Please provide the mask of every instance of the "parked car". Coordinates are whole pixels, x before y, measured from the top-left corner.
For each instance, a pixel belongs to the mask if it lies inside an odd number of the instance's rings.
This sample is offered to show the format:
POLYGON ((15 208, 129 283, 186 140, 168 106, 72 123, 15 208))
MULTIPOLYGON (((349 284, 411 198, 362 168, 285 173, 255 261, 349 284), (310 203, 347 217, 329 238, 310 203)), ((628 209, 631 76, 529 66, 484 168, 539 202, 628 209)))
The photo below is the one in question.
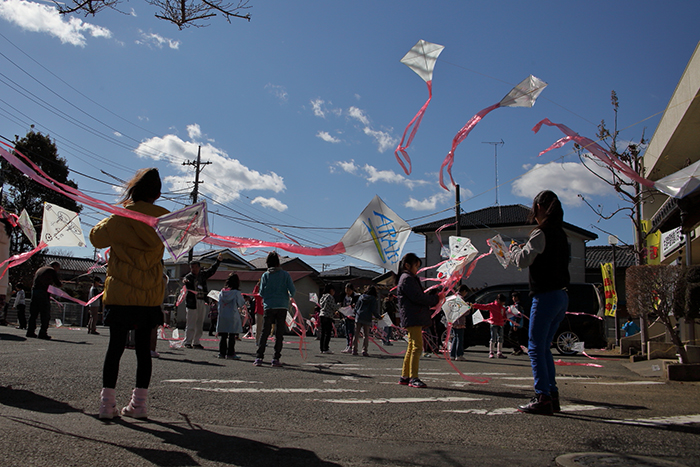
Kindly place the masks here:
MULTIPOLYGON (((572 355, 579 353, 574 349, 576 343, 583 342, 586 348, 604 348, 607 344, 603 315, 604 305, 598 290, 593 284, 585 283, 578 283, 568 286, 569 304, 568 310, 554 337, 552 344, 561 355, 572 355)), ((474 293, 466 298, 466 302, 484 304, 492 302, 496 299, 497 295, 502 293, 508 297, 507 305, 512 304, 511 293, 518 292, 520 296, 520 303, 525 311, 525 315, 529 317, 532 299, 529 295, 529 287, 527 283, 515 283, 491 286, 474 293)), ((488 346, 490 337, 489 324, 482 322, 472 328, 467 337, 467 345, 484 345, 488 346)), ((514 346, 506 339, 505 346, 514 346)), ((488 312, 484 312, 484 318, 488 318, 488 312)))

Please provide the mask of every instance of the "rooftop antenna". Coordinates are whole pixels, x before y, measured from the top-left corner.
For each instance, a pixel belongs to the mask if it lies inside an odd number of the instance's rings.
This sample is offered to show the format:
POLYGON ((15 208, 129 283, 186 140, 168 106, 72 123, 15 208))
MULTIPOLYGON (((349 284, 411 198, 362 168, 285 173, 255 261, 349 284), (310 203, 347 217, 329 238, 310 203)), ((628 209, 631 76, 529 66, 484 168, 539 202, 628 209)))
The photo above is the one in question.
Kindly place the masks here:
MULTIPOLYGON (((501 141, 497 142, 481 142, 484 144, 489 144, 494 146, 494 151, 495 173, 495 190, 496 194, 495 201, 496 206, 500 207, 498 197, 498 172, 497 153, 497 149, 498 145, 504 146, 504 142, 501 138, 501 141)), ((499 217, 500 215, 500 208, 499 210, 499 217)))

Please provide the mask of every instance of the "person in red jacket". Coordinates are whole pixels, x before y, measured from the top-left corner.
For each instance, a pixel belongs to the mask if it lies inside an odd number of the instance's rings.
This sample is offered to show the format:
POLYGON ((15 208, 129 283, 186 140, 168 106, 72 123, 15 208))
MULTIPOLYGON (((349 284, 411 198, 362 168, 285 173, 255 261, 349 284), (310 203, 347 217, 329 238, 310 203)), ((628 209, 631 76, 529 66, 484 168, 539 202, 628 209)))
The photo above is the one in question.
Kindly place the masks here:
POLYGON ((494 347, 496 350, 496 357, 503 359, 508 358, 502 353, 503 337, 503 331, 506 319, 506 309, 505 305, 507 298, 504 294, 499 294, 494 302, 487 304, 471 304, 472 308, 484 311, 489 311, 490 315, 488 320, 490 323, 491 338, 489 344, 489 358, 494 358, 494 347))

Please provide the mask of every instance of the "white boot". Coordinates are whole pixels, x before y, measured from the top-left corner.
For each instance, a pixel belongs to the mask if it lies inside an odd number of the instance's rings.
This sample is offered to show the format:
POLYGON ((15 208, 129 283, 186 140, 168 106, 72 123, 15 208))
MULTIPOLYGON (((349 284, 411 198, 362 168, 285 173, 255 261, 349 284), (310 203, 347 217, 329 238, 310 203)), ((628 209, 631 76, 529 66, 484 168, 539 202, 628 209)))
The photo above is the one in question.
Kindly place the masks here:
POLYGON ((147 418, 147 405, 148 389, 139 388, 135 388, 132 393, 132 397, 128 405, 121 410, 121 415, 139 419, 147 418))
POLYGON ((103 388, 101 392, 100 398, 99 417, 101 419, 111 419, 115 416, 119 416, 119 412, 116 406, 115 393, 115 389, 107 388, 103 388))

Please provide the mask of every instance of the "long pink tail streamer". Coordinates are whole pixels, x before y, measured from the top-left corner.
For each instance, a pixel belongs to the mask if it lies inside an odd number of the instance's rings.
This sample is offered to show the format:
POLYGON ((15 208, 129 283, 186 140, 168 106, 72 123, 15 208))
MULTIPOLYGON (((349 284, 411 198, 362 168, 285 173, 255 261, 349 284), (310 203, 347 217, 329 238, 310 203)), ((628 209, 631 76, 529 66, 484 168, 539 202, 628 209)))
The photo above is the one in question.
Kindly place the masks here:
MULTIPOLYGON (((154 217, 112 205, 103 201, 88 196, 74 188, 56 181, 50 177, 39 167, 27 157, 16 151, 6 143, 0 142, 0 156, 5 159, 22 173, 44 187, 54 190, 75 201, 117 215, 134 219, 155 227, 158 219, 154 217), (8 147, 11 151, 6 150, 3 146, 8 147)), ((280 242, 272 242, 238 237, 222 236, 211 233, 203 241, 210 244, 226 247, 238 248, 245 247, 269 247, 278 248, 292 253, 313 256, 329 256, 345 253, 345 245, 341 242, 328 247, 316 248, 280 242)))
POLYGON ((490 378, 478 378, 466 375, 457 368, 452 361, 449 354, 449 349, 448 345, 450 338, 452 327, 452 323, 448 323, 446 337, 443 347, 443 356, 448 364, 466 381, 475 383, 480 384, 486 384, 490 382, 490 378))
POLYGON ((560 148, 568 142, 573 141, 586 150, 590 151, 594 156, 606 164, 620 172, 632 180, 646 187, 654 187, 654 183, 650 180, 643 178, 630 167, 621 161, 594 141, 589 138, 581 136, 563 124, 558 124, 551 122, 547 117, 536 124, 532 131, 537 134, 543 124, 546 125, 556 127, 567 136, 560 139, 543 151, 538 154, 541 155, 553 149, 560 148))
POLYGON ((429 96, 427 100, 407 126, 404 132, 401 140, 395 151, 395 157, 403 169, 406 175, 410 175, 412 170, 411 161, 409 156, 406 150, 410 145, 420 125, 429 104, 432 98, 432 80, 427 82, 429 96), (406 140, 406 136, 409 130, 413 126, 407 141, 406 140), (406 165, 399 154, 400 153, 406 160, 406 165))
POLYGON ((49 293, 56 296, 72 301, 79 304, 83 306, 88 306, 94 302, 101 298, 104 292, 100 293, 100 294, 93 297, 87 302, 78 299, 71 296, 62 290, 51 285, 49 285, 48 290, 49 293))
POLYGON ((444 160, 440 168, 439 179, 440 186, 446 190, 448 189, 444 182, 443 171, 446 167, 451 182, 453 186, 455 185, 452 174, 451 169, 454 162, 454 155, 456 148, 469 134, 476 125, 490 112, 500 107, 500 102, 482 110, 472 117, 465 125, 455 136, 453 139, 451 148, 444 160))
POLYGON ((2 273, 0 273, 0 280, 6 274, 9 269, 25 262, 31 257, 48 246, 44 242, 40 242, 37 247, 30 251, 15 255, 0 263, 0 268, 2 269, 2 273))
POLYGON ((567 362, 562 361, 560 358, 553 363, 557 366, 581 366, 592 367, 601 368, 604 366, 603 365, 592 363, 567 362))

